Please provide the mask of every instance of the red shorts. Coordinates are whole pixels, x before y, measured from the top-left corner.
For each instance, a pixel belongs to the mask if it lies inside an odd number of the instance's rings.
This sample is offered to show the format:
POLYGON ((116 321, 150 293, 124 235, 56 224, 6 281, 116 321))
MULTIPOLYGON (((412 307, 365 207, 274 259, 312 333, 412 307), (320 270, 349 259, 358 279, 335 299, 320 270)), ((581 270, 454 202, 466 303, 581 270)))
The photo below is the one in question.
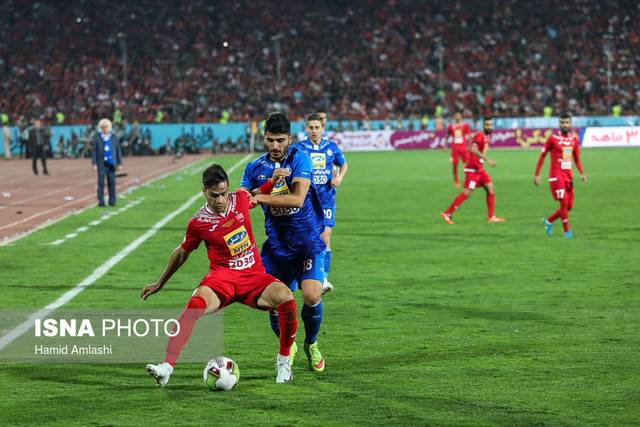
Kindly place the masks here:
POLYGON ((478 187, 487 185, 491 183, 491 179, 487 172, 483 169, 472 172, 465 168, 465 179, 464 188, 468 189, 473 190, 478 187))
POLYGON ((459 160, 463 163, 467 163, 468 152, 466 144, 452 144, 451 151, 451 159, 452 163, 456 164, 459 160))
POLYGON ((559 177, 553 177, 549 179, 550 189, 554 200, 560 201, 564 199, 569 200, 569 201, 573 200, 573 185, 572 180, 566 179, 559 177))
POLYGON ((257 305, 258 300, 267 286, 274 282, 280 281, 266 272, 258 270, 245 270, 218 269, 209 271, 208 275, 204 277, 199 286, 204 286, 208 287, 214 291, 220 300, 220 309, 237 301, 254 308, 259 308, 257 305))

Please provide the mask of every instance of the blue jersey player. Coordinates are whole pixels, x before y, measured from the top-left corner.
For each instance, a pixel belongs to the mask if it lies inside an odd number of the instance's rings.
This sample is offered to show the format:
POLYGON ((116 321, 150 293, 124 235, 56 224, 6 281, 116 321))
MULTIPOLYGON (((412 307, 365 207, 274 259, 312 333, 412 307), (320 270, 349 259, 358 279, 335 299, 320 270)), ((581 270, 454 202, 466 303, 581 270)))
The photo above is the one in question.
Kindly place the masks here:
MULTIPOLYGON (((315 186, 312 182, 312 166, 310 157, 303 151, 291 145, 290 122, 283 113, 276 112, 269 115, 264 126, 264 139, 268 152, 247 165, 240 185, 255 194, 255 200, 262 205, 265 216, 265 229, 267 238, 262 247, 261 257, 267 272, 290 286, 295 281, 300 284, 304 302, 301 314, 305 329, 305 349, 311 371, 322 372, 326 364, 318 348, 317 338, 322 318, 321 298, 324 273, 325 243, 321 236, 324 229, 324 220, 322 208, 315 186)), ((271 311, 270 316, 274 332, 279 333, 277 313, 271 311)), ((296 350, 292 346, 291 355, 296 350)))
POLYGON ((298 147, 308 153, 311 158, 313 171, 313 182, 316 186, 323 210, 325 227, 322 236, 326 244, 325 261, 325 279, 323 283, 323 294, 334 289, 332 284, 327 280, 331 263, 331 239, 332 229, 335 225, 336 199, 336 188, 339 187, 348 169, 348 165, 342 151, 336 143, 325 137, 325 120, 322 113, 316 113, 308 116, 306 120, 306 129, 307 139, 298 143, 298 147))

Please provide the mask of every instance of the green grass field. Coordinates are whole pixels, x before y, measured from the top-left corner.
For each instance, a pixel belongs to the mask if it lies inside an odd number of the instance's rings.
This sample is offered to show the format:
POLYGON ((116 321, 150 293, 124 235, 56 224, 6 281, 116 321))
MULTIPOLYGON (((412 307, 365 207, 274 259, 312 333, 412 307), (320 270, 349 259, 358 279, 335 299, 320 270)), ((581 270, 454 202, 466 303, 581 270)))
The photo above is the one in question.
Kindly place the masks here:
MULTIPOLYGON (((273 363, 278 348, 265 314, 237 304, 224 311, 225 353, 239 364, 243 377, 234 392, 208 392, 201 379, 203 364, 178 364, 168 388, 156 388, 141 364, 113 365, 0 365, 0 425, 308 425, 639 425, 640 419, 640 198, 638 192, 640 149, 583 151, 583 162, 590 180, 586 185, 576 181, 576 204, 570 218, 575 239, 563 239, 559 222, 551 239, 545 236, 541 219, 556 209, 547 185, 533 187, 532 176, 539 151, 492 151, 499 165, 490 172, 496 186, 496 213, 509 219, 505 224, 486 224, 485 196, 481 189, 456 212, 454 226, 446 225, 438 215, 455 197, 446 152, 348 153, 350 170, 338 195, 337 226, 334 231, 331 279, 337 290, 324 298, 324 320, 319 341, 327 362, 327 370, 318 376, 307 370, 302 356, 295 365, 293 384, 275 385, 273 363)), ((60 296, 199 190, 198 174, 180 173, 135 191, 128 198, 145 198, 139 205, 58 246, 45 245, 102 215, 96 207, 0 248, 1 293, 0 308, 40 309, 60 296)), ((110 309, 182 306, 208 267, 202 246, 161 293, 144 302, 138 298, 140 287, 157 279, 171 250, 181 241, 185 224, 200 202, 173 220, 64 307, 110 309)), ((263 214, 255 209, 253 217, 257 240, 263 241, 263 214)), ((227 167, 239 161, 240 156, 216 159, 227 167)), ((233 184, 238 184, 242 168, 230 176, 233 184)), ((300 321, 299 345, 305 335, 300 321)))

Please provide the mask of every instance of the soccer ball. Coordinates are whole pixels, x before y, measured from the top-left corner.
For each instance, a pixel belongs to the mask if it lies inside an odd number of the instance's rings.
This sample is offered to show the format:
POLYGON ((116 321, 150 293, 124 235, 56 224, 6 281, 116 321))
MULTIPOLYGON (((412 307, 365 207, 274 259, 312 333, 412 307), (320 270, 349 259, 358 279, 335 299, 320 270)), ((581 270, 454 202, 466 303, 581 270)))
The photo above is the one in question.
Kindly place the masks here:
POLYGON ((203 373, 203 379, 208 388, 213 391, 218 390, 228 391, 233 389, 239 381, 240 377, 239 367, 234 361, 226 357, 217 357, 209 361, 206 366, 203 373))

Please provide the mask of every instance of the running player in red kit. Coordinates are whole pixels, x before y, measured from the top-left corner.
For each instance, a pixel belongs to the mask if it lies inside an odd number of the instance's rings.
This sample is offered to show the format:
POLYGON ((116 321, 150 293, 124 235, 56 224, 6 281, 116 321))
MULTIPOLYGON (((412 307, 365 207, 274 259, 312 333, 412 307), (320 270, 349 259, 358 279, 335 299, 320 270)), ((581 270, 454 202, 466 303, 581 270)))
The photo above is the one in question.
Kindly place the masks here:
POLYGON ((465 163, 467 162, 468 152, 467 145, 468 147, 469 136, 471 135, 471 131, 467 123, 462 122, 462 115, 459 111, 454 114, 454 123, 449 124, 447 131, 447 139, 451 145, 451 160, 453 169, 454 185, 458 189, 460 185, 458 177, 458 162, 465 163))
POLYGON ((499 218, 494 215, 494 208, 495 202, 494 187, 488 174, 484 169, 483 165, 486 161, 491 167, 495 167, 496 161, 486 157, 486 152, 491 141, 491 135, 493 128, 493 117, 483 117, 483 131, 476 133, 472 139, 469 151, 468 159, 464 169, 465 175, 464 189, 454 200, 448 209, 441 213, 441 217, 449 224, 453 224, 452 215, 455 210, 465 201, 476 188, 480 186, 484 187, 487 195, 486 199, 488 211, 488 223, 505 222, 505 218, 499 218))
POLYGON ((572 171, 574 161, 583 182, 587 182, 587 178, 584 172, 580 159, 580 147, 577 135, 571 131, 571 117, 567 114, 562 114, 559 119, 560 133, 551 135, 546 142, 539 157, 534 176, 534 184, 539 185, 541 181, 540 174, 546 155, 550 152, 551 162, 549 176, 552 197, 560 203, 560 208, 549 217, 544 219, 544 224, 547 236, 551 236, 552 230, 552 222, 561 217, 565 237, 571 238, 573 234, 570 229, 568 219, 568 212, 572 209, 574 198, 572 171))
POLYGON ((196 288, 178 320, 180 328, 178 334, 169 339, 164 362, 157 365, 150 364, 145 367, 158 385, 167 385, 176 361, 191 335, 195 323, 203 314, 217 311, 235 302, 239 302, 254 308, 263 310, 276 309, 280 320, 280 349, 276 359, 277 383, 289 382, 292 378, 290 352, 297 330, 296 303, 290 289, 276 278, 266 273, 260 258, 252 231, 249 209, 256 205, 249 193, 243 190, 229 192, 227 174, 220 165, 211 165, 202 174, 202 190, 207 203, 194 215, 188 224, 184 240, 173 252, 158 282, 142 288, 141 297, 145 299, 161 290, 175 272, 186 262, 189 255, 204 240, 210 262, 210 270, 196 288))

